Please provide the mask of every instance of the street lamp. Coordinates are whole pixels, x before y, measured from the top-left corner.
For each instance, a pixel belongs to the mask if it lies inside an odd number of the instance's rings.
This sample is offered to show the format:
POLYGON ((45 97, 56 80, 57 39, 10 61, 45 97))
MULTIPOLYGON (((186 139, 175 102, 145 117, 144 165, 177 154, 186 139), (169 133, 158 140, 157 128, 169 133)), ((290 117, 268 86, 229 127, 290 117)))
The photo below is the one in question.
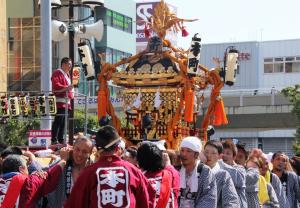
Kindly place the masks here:
MULTIPOLYGON (((52 20, 52 39, 55 41, 59 41, 65 38, 68 32, 69 34, 69 57, 72 61, 73 65, 75 63, 74 58, 74 43, 75 33, 83 34, 87 36, 94 37, 99 41, 102 39, 103 31, 103 24, 102 19, 93 24, 88 25, 84 24, 78 24, 94 16, 95 6, 104 6, 104 0, 83 0, 79 3, 74 4, 74 1, 70 0, 68 4, 61 5, 60 0, 51 0, 51 5, 53 10, 60 9, 64 7, 69 8, 69 14, 68 19, 64 21, 56 20, 52 20), (74 20, 74 8, 90 8, 91 12, 89 16, 82 19, 74 20)), ((69 144, 72 145, 73 143, 74 119, 74 100, 72 100, 71 103, 72 110, 70 111, 69 122, 69 144)), ((73 72, 73 67, 70 72, 70 77, 72 82, 73 72)))

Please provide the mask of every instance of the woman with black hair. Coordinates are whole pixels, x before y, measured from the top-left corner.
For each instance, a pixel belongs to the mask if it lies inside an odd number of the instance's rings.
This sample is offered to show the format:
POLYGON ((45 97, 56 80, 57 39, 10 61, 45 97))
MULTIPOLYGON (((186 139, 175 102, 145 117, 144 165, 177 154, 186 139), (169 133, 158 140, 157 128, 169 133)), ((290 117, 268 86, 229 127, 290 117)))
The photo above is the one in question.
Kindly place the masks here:
POLYGON ((156 190, 155 205, 156 208, 170 208, 177 207, 177 199, 175 199, 172 184, 173 184, 172 179, 172 175, 170 171, 166 168, 163 159, 163 154, 161 150, 154 144, 150 142, 144 142, 138 149, 137 154, 137 158, 139 166, 144 172, 144 174, 148 179, 152 186, 156 190))

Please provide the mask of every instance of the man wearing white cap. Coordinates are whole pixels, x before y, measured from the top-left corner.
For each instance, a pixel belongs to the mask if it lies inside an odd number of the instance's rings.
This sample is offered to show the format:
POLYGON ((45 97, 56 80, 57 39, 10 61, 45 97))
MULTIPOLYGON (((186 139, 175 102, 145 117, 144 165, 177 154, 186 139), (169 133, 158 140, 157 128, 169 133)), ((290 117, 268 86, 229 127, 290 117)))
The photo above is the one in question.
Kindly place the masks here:
POLYGON ((215 177, 209 167, 200 162, 198 158, 202 147, 201 143, 199 138, 195 137, 187 137, 182 140, 180 147, 180 158, 182 163, 182 167, 180 171, 180 186, 181 190, 180 197, 180 204, 179 202, 181 208, 193 208, 208 207, 213 208, 217 206, 217 192, 216 181, 215 177))

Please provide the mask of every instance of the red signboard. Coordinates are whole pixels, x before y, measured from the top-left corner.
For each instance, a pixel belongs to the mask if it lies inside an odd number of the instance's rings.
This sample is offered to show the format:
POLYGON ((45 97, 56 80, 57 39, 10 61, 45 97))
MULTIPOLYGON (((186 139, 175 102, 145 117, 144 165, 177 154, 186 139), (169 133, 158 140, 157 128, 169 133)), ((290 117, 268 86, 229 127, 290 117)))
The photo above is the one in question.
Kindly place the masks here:
POLYGON ((28 134, 29 134, 28 138, 29 142, 29 146, 32 147, 38 147, 42 146, 47 147, 51 145, 51 130, 29 130, 28 134))

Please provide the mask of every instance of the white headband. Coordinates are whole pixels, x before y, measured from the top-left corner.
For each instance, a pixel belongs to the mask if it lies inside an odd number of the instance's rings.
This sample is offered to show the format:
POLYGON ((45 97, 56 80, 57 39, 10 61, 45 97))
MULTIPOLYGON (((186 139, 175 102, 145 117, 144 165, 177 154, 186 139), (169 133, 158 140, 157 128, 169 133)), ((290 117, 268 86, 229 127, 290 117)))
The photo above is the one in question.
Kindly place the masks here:
POLYGON ((196 137, 190 136, 191 137, 187 137, 183 139, 180 145, 180 148, 188 148, 194 151, 195 152, 196 152, 200 153, 202 148, 202 145, 200 139, 196 137))

